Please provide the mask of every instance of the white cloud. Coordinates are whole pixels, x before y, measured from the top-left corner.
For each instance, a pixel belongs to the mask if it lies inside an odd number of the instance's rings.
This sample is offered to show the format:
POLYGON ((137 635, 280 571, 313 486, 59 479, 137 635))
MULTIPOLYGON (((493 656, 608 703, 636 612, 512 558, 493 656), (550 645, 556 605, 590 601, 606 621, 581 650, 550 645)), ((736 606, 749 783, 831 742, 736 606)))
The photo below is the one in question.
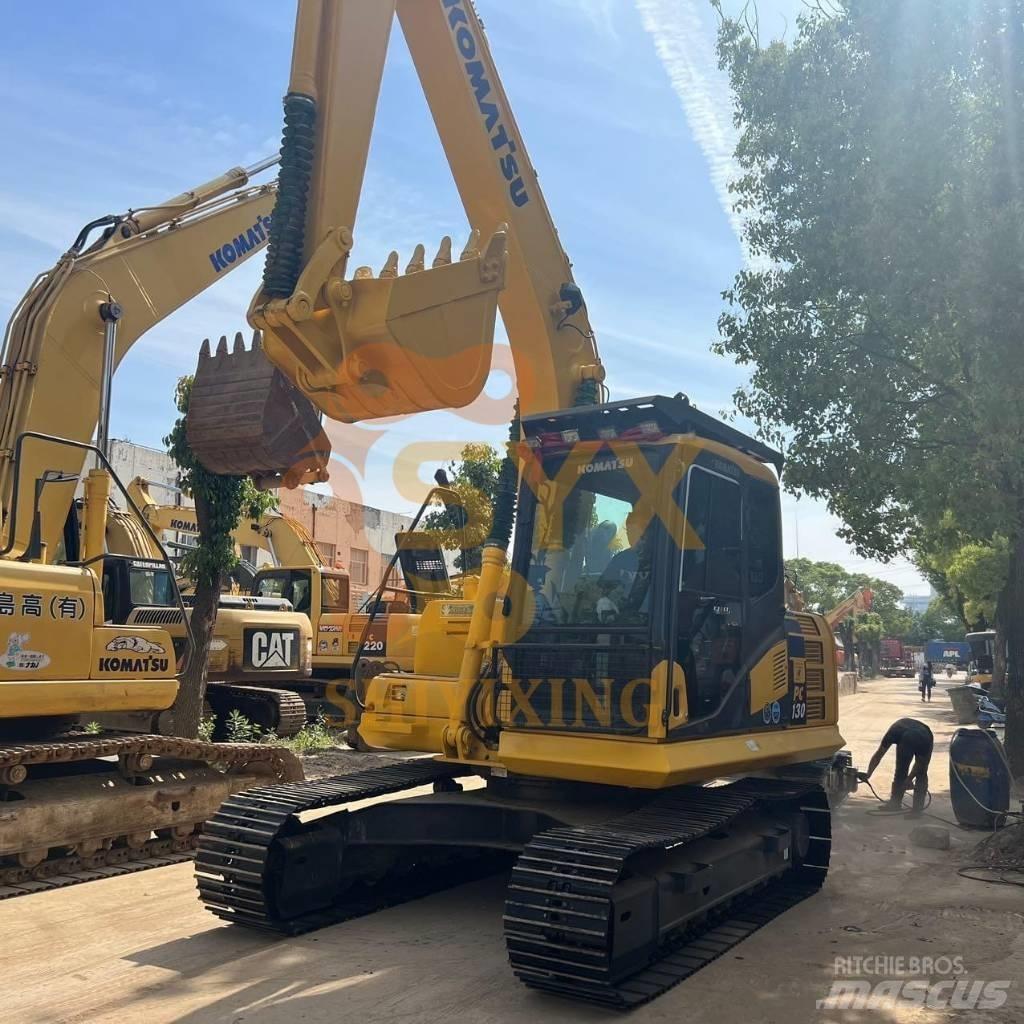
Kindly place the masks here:
POLYGON ((732 202, 728 189, 729 182, 739 176, 733 156, 738 135, 732 121, 732 100, 727 75, 717 67, 714 28, 709 17, 702 17, 700 11, 711 14, 706 0, 635 0, 644 28, 653 38, 657 53, 679 98, 692 133, 708 164, 712 183, 719 201, 737 237, 742 240, 742 218, 732 210, 732 202))

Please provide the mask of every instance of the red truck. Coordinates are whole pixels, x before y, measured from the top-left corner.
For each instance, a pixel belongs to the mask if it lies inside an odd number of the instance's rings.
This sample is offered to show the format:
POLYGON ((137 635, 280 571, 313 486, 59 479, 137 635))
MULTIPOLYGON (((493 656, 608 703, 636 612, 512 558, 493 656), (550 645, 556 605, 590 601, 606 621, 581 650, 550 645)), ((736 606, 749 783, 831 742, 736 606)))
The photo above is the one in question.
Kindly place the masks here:
POLYGON ((880 658, 879 671, 883 676, 913 678, 916 672, 916 668, 913 655, 915 649, 906 645, 898 638, 883 638, 880 642, 880 658))

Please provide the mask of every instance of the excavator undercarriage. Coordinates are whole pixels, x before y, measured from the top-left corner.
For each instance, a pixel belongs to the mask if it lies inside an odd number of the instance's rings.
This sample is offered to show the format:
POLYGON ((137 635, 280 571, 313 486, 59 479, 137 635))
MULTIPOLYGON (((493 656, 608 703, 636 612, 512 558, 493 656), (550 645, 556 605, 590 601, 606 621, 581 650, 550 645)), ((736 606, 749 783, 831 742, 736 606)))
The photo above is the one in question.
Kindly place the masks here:
POLYGON ((824 789, 810 781, 752 778, 715 787, 683 786, 655 792, 491 775, 481 785, 471 767, 418 759, 316 783, 251 790, 231 797, 204 829, 197 854, 198 890, 207 907, 224 920, 284 935, 299 934, 421 896, 482 875, 511 870, 503 916, 506 944, 514 974, 531 987, 620 1009, 630 1009, 685 979, 780 913, 817 891, 826 877, 830 852, 830 815, 824 789), (357 802, 386 796, 398 798, 348 810, 357 802), (332 812, 306 823, 303 814, 328 809, 332 812))
POLYGON ((9 898, 192 857, 202 824, 225 798, 237 790, 272 782, 291 782, 302 779, 301 765, 291 752, 267 745, 210 743, 157 735, 81 735, 17 744, 0 743, 0 898, 9 898))

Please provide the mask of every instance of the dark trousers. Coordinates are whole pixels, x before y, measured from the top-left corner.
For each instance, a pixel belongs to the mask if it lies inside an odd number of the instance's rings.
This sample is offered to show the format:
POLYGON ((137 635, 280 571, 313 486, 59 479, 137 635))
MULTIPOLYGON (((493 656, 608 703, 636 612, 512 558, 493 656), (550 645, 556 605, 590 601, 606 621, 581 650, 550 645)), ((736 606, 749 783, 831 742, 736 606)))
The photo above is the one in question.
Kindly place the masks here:
POLYGON ((914 792, 913 807, 916 812, 924 809, 928 787, 927 770, 931 754, 922 755, 913 743, 902 742, 897 744, 895 773, 891 793, 891 802, 896 807, 900 806, 904 795, 910 784, 911 765, 913 761, 914 792))

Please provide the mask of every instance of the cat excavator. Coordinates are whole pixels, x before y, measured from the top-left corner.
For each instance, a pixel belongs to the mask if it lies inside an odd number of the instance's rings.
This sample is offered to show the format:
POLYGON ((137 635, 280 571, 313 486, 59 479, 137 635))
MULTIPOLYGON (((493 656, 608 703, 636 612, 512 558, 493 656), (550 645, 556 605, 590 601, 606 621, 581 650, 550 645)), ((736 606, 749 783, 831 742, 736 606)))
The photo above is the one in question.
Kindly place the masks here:
MULTIPOLYGON (((388 565, 373 612, 353 606, 349 572, 325 564, 312 536, 300 521, 278 512, 268 512, 256 519, 243 519, 232 535, 237 549, 251 547, 266 553, 271 564, 252 567, 252 575, 241 593, 223 597, 210 657, 210 672, 218 679, 228 680, 228 684, 208 684, 207 693, 219 720, 234 706, 262 727, 287 735, 262 717, 247 694, 276 693, 280 702, 288 693, 304 704, 303 721, 322 717, 330 726, 349 732, 359 721, 356 662, 411 670, 416 633, 422 608, 430 601, 454 596, 437 539, 422 531, 395 536, 400 555, 415 552, 418 563, 402 557, 403 586, 390 585, 392 565, 388 565), (279 673, 267 676, 254 669, 245 638, 252 625, 252 611, 280 602, 304 620, 304 635, 312 637, 310 670, 301 676, 279 673), (435 571, 425 576, 423 563, 431 564, 435 571)), ((160 504, 154 499, 149 481, 136 477, 129 486, 129 493, 156 534, 196 536, 199 528, 194 507, 160 504)), ((433 486, 418 515, 437 502, 446 502, 454 508, 459 498, 449 487, 433 486)), ((358 736, 352 730, 348 741, 358 745, 358 736)))
POLYGON ((497 73, 481 23, 469 0, 299 0, 285 117, 281 181, 262 286, 248 312, 264 341, 257 352, 202 352, 187 427, 194 451, 210 469, 289 474, 290 464, 256 465, 271 449, 259 426, 230 415, 234 393, 260 406, 251 383, 270 362, 323 414, 344 423, 467 404, 481 391, 491 362, 490 331, 465 332, 489 340, 472 348, 451 344, 432 305, 459 279, 504 286, 496 296, 512 347, 519 399, 474 597, 431 603, 422 614, 411 672, 380 672, 369 682, 359 732, 371 746, 433 754, 318 782, 269 786, 230 797, 205 827, 195 865, 200 896, 212 913, 235 924, 285 936, 303 933, 512 866, 504 913, 505 942, 514 974, 535 989, 624 1010, 646 1002, 726 951, 772 918, 821 889, 832 845, 828 786, 849 787, 852 773, 841 755, 834 642, 822 616, 785 610, 777 451, 698 410, 682 395, 609 401, 594 332, 497 73), (419 246, 403 276, 393 252, 380 275, 349 267, 356 212, 388 41, 396 12, 472 228, 465 265, 439 252, 429 295, 419 246))
MULTIPOLYGON (((253 176, 277 164, 276 157, 246 168, 237 168, 167 201, 88 223, 52 269, 38 277, 13 313, 5 333, 0 383, 0 621, 0 782, 0 899, 192 856, 200 826, 230 793, 261 783, 302 779, 301 765, 291 752, 270 745, 213 743, 175 736, 171 710, 194 644, 170 560, 109 463, 109 420, 114 369, 130 348, 163 318, 265 247, 278 184, 252 185, 253 176), (114 511, 110 498, 116 488, 127 512, 114 511), (81 481, 85 497, 74 499, 81 481)), ((239 406, 239 414, 258 419, 278 443, 294 451, 305 444, 302 466, 291 465, 288 483, 325 479, 328 447, 313 407, 268 363, 265 378, 255 382, 274 402, 239 406)), ((475 292, 485 304, 496 284, 475 292)), ((309 656, 307 644, 296 641, 297 658, 309 656)))

